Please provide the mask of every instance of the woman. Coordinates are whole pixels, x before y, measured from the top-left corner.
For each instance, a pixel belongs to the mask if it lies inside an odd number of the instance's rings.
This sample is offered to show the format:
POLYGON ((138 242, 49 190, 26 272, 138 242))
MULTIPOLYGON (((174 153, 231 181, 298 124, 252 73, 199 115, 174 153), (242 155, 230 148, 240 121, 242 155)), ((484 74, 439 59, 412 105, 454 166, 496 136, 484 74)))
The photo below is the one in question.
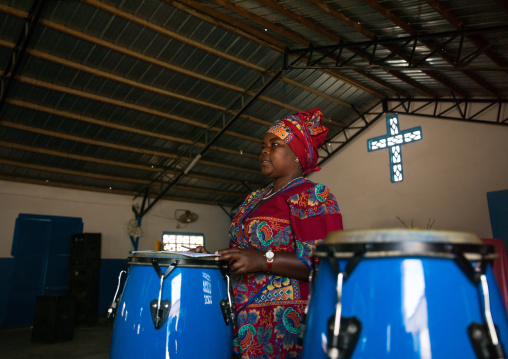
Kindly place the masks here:
MULTIPOLYGON (((230 226, 230 248, 217 251, 221 260, 229 260, 235 306, 236 324, 234 328, 234 351, 238 358, 301 358, 301 348, 297 342, 301 321, 307 302, 309 290, 308 278, 312 267, 312 252, 318 242, 323 240, 329 231, 342 229, 342 220, 336 200, 327 187, 311 182, 302 176, 317 170, 318 149, 324 143, 328 128, 321 126, 322 114, 318 108, 295 114, 285 119, 276 121, 265 134, 260 157, 261 172, 272 180, 274 185, 252 192, 240 207, 230 226)), ((196 251, 207 252, 203 247, 198 247, 196 251)))

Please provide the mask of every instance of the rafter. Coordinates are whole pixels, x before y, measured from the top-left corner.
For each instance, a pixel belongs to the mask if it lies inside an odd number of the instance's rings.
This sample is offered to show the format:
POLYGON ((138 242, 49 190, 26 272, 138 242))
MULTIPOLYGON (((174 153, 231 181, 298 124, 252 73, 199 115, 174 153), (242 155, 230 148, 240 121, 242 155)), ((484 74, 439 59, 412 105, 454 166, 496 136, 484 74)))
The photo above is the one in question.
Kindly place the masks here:
MULTIPOLYGON (((364 35, 372 41, 376 40, 377 35, 372 32, 358 22, 351 19, 346 16, 321 0, 307 0, 329 14, 350 27, 364 35)), ((437 81, 455 93, 463 97, 467 97, 467 94, 458 86, 443 76, 432 72, 423 70, 422 72, 431 78, 437 81)), ((396 54, 406 61, 410 61, 410 56, 405 54, 394 47, 386 46, 389 51, 398 53, 396 54)))
MULTIPOLYGON (((0 146, 7 148, 50 156, 54 156, 65 159, 69 159, 86 162, 115 167, 125 168, 159 174, 166 172, 164 168, 153 166, 136 164, 123 161, 116 161, 103 159, 95 157, 74 154, 67 151, 65 152, 37 147, 30 146, 4 141, 0 141, 0 146)), ((215 176, 206 176, 193 173, 188 173, 185 177, 198 180, 209 181, 239 186, 243 186, 245 182, 227 178, 222 178, 215 176)), ((263 183, 257 182, 252 182, 251 185, 255 187, 259 187, 263 185, 263 183)))
MULTIPOLYGON (((134 191, 121 190, 115 189, 101 188, 92 186, 78 185, 60 182, 31 179, 23 177, 0 175, 0 180, 24 183, 48 186, 78 190, 112 194, 126 195, 131 197, 135 195, 134 191)), ((184 202, 204 204, 225 206, 230 207, 236 204, 237 202, 199 200, 195 200, 190 198, 173 196, 165 195, 162 199, 177 202, 184 202)))
MULTIPOLYGON (((508 62, 502 58, 495 52, 488 48, 489 44, 479 37, 473 34, 468 35, 466 34, 467 39, 479 49, 485 49, 484 52, 487 57, 495 64, 500 67, 508 68, 508 62)), ((467 29, 467 26, 462 22, 441 2, 434 0, 425 0, 428 4, 438 12, 453 26, 460 31, 467 29)), ((508 1, 504 0, 497 0, 498 4, 503 7, 508 16, 508 1)), ((508 73, 508 69, 504 71, 508 73)))
MULTIPOLYGON (((67 118, 87 123, 140 135, 152 137, 157 139, 161 139, 173 142, 190 145, 194 144, 192 140, 163 134, 155 132, 143 130, 130 126, 126 126, 109 121, 96 119, 90 117, 72 113, 68 111, 64 111, 44 106, 37 104, 29 103, 25 101, 13 99, 9 99, 5 102, 18 107, 25 108, 58 116, 63 118, 67 118)), ((240 153, 238 150, 233 150, 217 146, 211 146, 210 149, 220 152, 226 153, 252 159, 257 159, 258 155, 245 152, 240 153)), ((199 148, 204 148, 207 144, 199 142, 194 145, 199 148)))
MULTIPOLYGON (((312 46, 311 42, 305 38, 290 31, 248 11, 234 4, 227 0, 213 0, 217 3, 224 7, 236 12, 241 15, 259 24, 264 27, 268 28, 291 40, 304 46, 312 46)), ((262 0, 262 3, 269 6, 273 9, 294 20, 301 23, 305 26, 309 26, 309 21, 305 21, 303 17, 298 16, 287 9, 272 1, 262 0)), ((402 94, 403 91, 388 83, 369 74, 365 74, 359 71, 357 73, 384 87, 393 93, 402 94)), ((341 42, 340 37, 332 34, 323 29, 320 34, 331 39, 332 41, 341 42)), ((314 30, 318 28, 315 24, 311 25, 311 29, 314 30)), ((348 77, 348 82, 352 79, 348 77)), ((359 86, 352 83, 355 87, 359 86)))
POLYGON ((502 115, 508 108, 508 100, 490 99, 462 99, 450 98, 437 100, 420 98, 414 99, 392 98, 384 99, 391 112, 398 112, 416 116, 437 118, 444 120, 450 120, 479 123, 505 126, 508 125, 508 117, 503 119, 502 115), (483 119, 483 115, 490 110, 496 112, 495 121, 487 121, 483 119))
MULTIPOLYGON (((18 76, 17 81, 46 89, 60 92, 65 94, 77 96, 83 98, 116 106, 133 110, 171 120, 203 129, 209 129, 207 124, 185 118, 180 116, 172 115, 162 111, 152 109, 124 101, 98 95, 92 93, 50 83, 26 76, 18 76)), ((260 139, 231 131, 226 131, 225 134, 238 138, 250 141, 256 143, 261 143, 260 139)), ((219 132, 223 129, 219 127, 212 127, 210 130, 214 132, 219 132)))
MULTIPOLYGON (((375 47, 380 45, 400 48, 406 46, 410 46, 415 47, 418 42, 427 42, 431 41, 436 43, 435 47, 442 47, 453 42, 459 42, 464 40, 464 38, 472 34, 492 34, 497 33, 503 38, 508 31, 508 25, 501 26, 482 28, 472 30, 452 31, 421 35, 415 35, 403 36, 395 38, 378 38, 359 42, 355 42, 302 49, 286 50, 291 54, 300 54, 306 52, 313 52, 312 57, 308 59, 307 63, 313 65, 323 61, 323 57, 313 53, 317 50, 330 53, 339 52, 350 47, 360 48, 371 57, 375 57, 375 53, 379 50, 375 47)), ((458 51, 454 54, 454 58, 462 59, 462 61, 455 61, 446 67, 433 66, 425 64, 426 60, 432 56, 435 52, 432 52, 418 56, 414 54, 407 65, 386 67, 391 70, 395 69, 414 68, 418 68, 440 70, 461 71, 471 69, 469 64, 473 61, 469 59, 478 53, 476 51, 465 54, 462 50, 458 51)), ((376 60, 372 60, 370 64, 358 67, 364 69, 381 67, 383 63, 397 56, 398 52, 391 52, 390 54, 376 60)), ((336 63, 334 67, 350 67, 349 62, 359 55, 351 55, 346 61, 340 63, 336 63)), ((485 67, 487 71, 492 70, 506 70, 497 66, 491 68, 485 67)), ((486 49, 477 49, 483 51, 486 49)))
MULTIPOLYGON (((264 5, 297 22, 313 31, 337 44, 340 44, 344 42, 340 36, 330 32, 322 27, 317 25, 312 21, 289 10, 281 5, 277 2, 272 0, 257 0, 264 5)), ((366 72, 359 69, 352 69, 358 74, 367 78, 372 81, 377 83, 394 93, 397 93, 401 95, 407 96, 407 93, 384 81, 366 72)), ((406 76, 399 73, 392 73, 393 76, 415 88, 423 93, 428 95, 432 93, 432 91, 406 76)), ((368 64, 372 59, 356 50, 346 46, 345 48, 366 61, 368 64)), ((341 61, 337 57, 336 60, 341 61)))
MULTIPOLYGON (((156 59, 116 44, 111 43, 46 19, 40 19, 40 24, 46 27, 102 47, 142 61, 183 75, 240 93, 244 93, 248 96, 253 96, 255 92, 245 92, 244 88, 187 70, 181 66, 173 65, 167 62, 156 59)), ((266 69, 246 61, 228 55, 213 48, 205 46, 198 42, 186 38, 168 30, 147 22, 132 15, 98 1, 84 1, 102 10, 110 12, 127 20, 133 20, 133 22, 145 25, 152 30, 204 51, 259 72, 265 71, 266 69)), ((295 112, 302 110, 266 96, 262 96, 258 99, 289 110, 295 112)), ((0 11, 13 16, 20 17, 28 16, 25 12, 0 4, 0 11)), ((34 50, 28 49, 28 51, 35 56, 39 56, 53 62, 58 63, 65 60, 34 50)), ((270 125, 270 121, 255 118, 251 116, 243 115, 244 118, 250 121, 270 125)), ((300 88, 319 96, 326 97, 327 95, 314 90, 308 86, 299 85, 300 88)), ((74 68, 78 67, 85 72, 86 66, 67 61, 65 65, 74 68)), ((346 106, 351 106, 343 101, 335 99, 334 102, 346 106)), ((5 47, 12 46, 11 43, 3 41, 0 45, 5 47)), ((116 75, 116 81, 122 80, 128 82, 133 82, 116 75)), ((182 98, 182 100, 190 101, 188 99, 182 98)), ((155 91, 152 87, 150 91, 155 91)))
POLYGON ((46 5, 46 0, 39 0, 32 3, 31 10, 23 17, 25 23, 16 43, 12 45, 13 50, 9 58, 0 78, 0 111, 1 111, 13 85, 16 77, 21 65, 32 36, 46 5))
MULTIPOLYGON (((363 1, 411 35, 416 36, 420 35, 416 29, 389 10, 377 1, 371 0, 363 0, 363 1)), ((439 45, 425 40, 426 38, 418 40, 429 49, 437 54, 449 64, 455 67, 456 63, 455 58, 451 56, 439 45)), ((431 6, 450 22, 455 22, 456 28, 462 31, 465 27, 454 18, 442 2, 437 3, 435 0, 426 0, 431 6)), ((462 71, 462 73, 481 86, 494 96, 499 98, 499 93, 493 86, 473 72, 469 71, 462 71)), ((496 54, 495 56, 498 62, 497 64, 506 67, 506 63, 500 60, 496 54)), ((482 40, 481 46, 477 40, 477 45, 483 49, 486 45, 482 40)), ((490 55, 494 56, 493 51, 487 50, 490 55)), ((473 37, 469 37, 470 40, 473 37)))
MULTIPOLYGON (((195 14, 195 10, 211 16, 203 18, 212 23, 217 24, 217 23, 212 20, 207 19, 217 17, 223 21, 217 25, 220 25, 225 22, 230 23, 237 23, 238 29, 233 29, 229 26, 223 27, 226 29, 240 36, 244 36, 247 32, 249 34, 258 32, 257 30, 223 14, 217 12, 207 6, 201 4, 196 1, 184 1, 178 0, 179 6, 177 7, 191 14, 195 14)), ((332 72, 327 72, 327 74, 354 87, 380 98, 384 98, 384 94, 356 80, 349 76, 332 72)), ((278 52, 284 52, 286 45, 279 42, 276 38, 264 36, 264 40, 268 38, 270 43, 278 43, 282 45, 277 47, 278 52)), ((265 41, 257 42, 261 45, 266 46, 265 41)), ((309 43, 306 39, 303 43, 309 43)), ((171 1, 172 5, 176 1, 171 1)), ((273 45, 268 47, 273 48, 273 45)))
MULTIPOLYGON (((508 34, 508 25, 488 28, 471 30, 446 32, 424 35, 418 35, 395 38, 379 39, 354 43, 342 44, 304 49, 288 50, 286 56, 293 55, 298 55, 303 56, 308 54, 309 60, 306 66, 291 66, 295 68, 314 68, 326 67, 322 65, 322 56, 318 56, 314 57, 316 50, 326 51, 331 53, 340 52, 346 47, 353 47, 362 48, 364 52, 375 58, 380 45, 393 48, 405 46, 412 43, 433 41, 439 47, 445 47, 444 43, 452 41, 459 42, 469 33, 495 33, 508 34)), ((392 72, 403 72, 407 70, 417 69, 433 72, 435 78, 440 73, 462 71, 460 72, 469 73, 475 70, 505 72, 507 68, 496 67, 490 68, 471 66, 469 62, 463 62, 453 63, 448 66, 434 66, 428 65, 426 59, 432 55, 427 53, 423 56, 413 56, 406 65, 392 66, 386 63, 398 53, 392 53, 384 57, 367 65, 359 67, 355 65, 350 66, 349 62, 335 63, 328 63, 327 68, 346 69, 357 68, 366 71, 375 71, 379 69, 383 69, 392 72)), ((457 45, 458 52, 453 56, 456 58, 471 57, 473 54, 465 55, 460 52, 460 47, 457 45)), ((489 84, 491 89, 490 93, 497 97, 501 97, 498 91, 489 84)), ((354 56, 351 56, 348 60, 353 60, 354 56)), ((463 97, 469 97, 464 94, 463 97)))
MULTIPOLYGON (((176 33, 151 23, 119 9, 96 0, 83 0, 87 3, 102 10, 124 18, 128 20, 141 25, 165 36, 172 38, 190 46, 194 47, 230 61, 262 73, 267 70, 257 65, 220 51, 212 47, 204 45, 202 43, 195 41, 176 33)), ((281 102, 278 102, 266 96, 260 96, 259 99, 276 105, 294 112, 302 111, 303 110, 281 102)), ((223 87, 232 85, 201 75, 199 79, 206 81, 212 81, 216 84, 223 87)), ((177 66, 172 66, 172 70, 176 72, 180 72, 181 67, 177 66)), ((197 75, 189 71, 185 71, 187 76, 195 77, 197 75)), ((236 87, 235 91, 240 93, 245 92, 245 89, 236 87)), ((246 95, 253 96, 256 92, 247 92, 246 95)), ((127 50, 131 55, 128 56, 133 56, 133 50, 127 50)), ((306 87, 307 91, 312 92, 312 88, 306 87)), ((148 62, 153 59, 146 57, 148 62)), ((57 26, 61 29, 61 24, 57 26)), ((47 25, 44 20, 43 24, 47 25)), ((166 63, 161 61, 160 63, 166 63)))
MULTIPOLYGON (((0 160, 0 165, 22 168, 66 175, 71 175, 102 180, 110 182, 146 185, 151 181, 138 178, 126 177, 121 177, 96 173, 72 170, 37 164, 1 159, 0 160)), ((229 196, 244 199, 248 193, 235 192, 229 191, 229 192, 197 187, 195 186, 192 187, 184 185, 175 185, 174 189, 181 191, 194 191, 208 194, 224 196, 229 196)), ((163 187, 168 185, 161 181, 158 184, 163 187)))
MULTIPOLYGON (((3 121, 2 126, 19 130, 30 132, 62 139, 86 144, 96 146, 129 152, 153 156, 168 159, 180 159, 187 162, 191 162, 193 158, 184 157, 180 157, 174 154, 141 148, 107 142, 86 138, 82 136, 71 135, 42 129, 9 121, 3 121)), ((259 171, 241 167, 228 165, 221 163, 203 160, 200 162, 205 165, 236 171, 258 175, 259 171)))

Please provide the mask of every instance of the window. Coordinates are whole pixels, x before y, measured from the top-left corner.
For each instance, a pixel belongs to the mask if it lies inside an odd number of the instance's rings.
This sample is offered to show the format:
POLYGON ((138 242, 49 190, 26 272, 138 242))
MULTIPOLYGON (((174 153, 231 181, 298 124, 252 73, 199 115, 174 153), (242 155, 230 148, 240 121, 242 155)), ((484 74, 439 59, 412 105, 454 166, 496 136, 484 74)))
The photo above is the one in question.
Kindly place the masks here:
POLYGON ((169 232, 163 232, 162 239, 162 251, 188 251, 188 249, 181 246, 183 245, 194 248, 199 245, 204 246, 204 235, 200 233, 191 233, 169 232))

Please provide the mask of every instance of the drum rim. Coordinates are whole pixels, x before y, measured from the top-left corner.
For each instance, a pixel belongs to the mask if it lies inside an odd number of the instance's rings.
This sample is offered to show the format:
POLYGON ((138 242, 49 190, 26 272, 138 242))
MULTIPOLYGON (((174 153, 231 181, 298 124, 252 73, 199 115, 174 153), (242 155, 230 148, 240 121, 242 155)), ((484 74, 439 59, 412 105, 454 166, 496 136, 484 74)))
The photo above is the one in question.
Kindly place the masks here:
POLYGON ((470 260, 478 260, 483 258, 488 260, 498 258, 494 246, 485 244, 465 244, 428 242, 408 241, 403 241, 399 242, 364 242, 329 244, 323 244, 317 245, 313 256, 322 258, 324 257, 347 258, 363 252, 362 256, 366 258, 373 257, 412 257, 416 256, 454 258, 456 253, 460 253, 470 260))
POLYGON ((222 268, 227 268, 228 262, 226 261, 216 260, 216 257, 189 257, 181 254, 165 253, 135 253, 127 258, 127 264, 144 265, 152 265, 152 261, 155 259, 160 266, 167 266, 172 264, 176 261, 178 261, 178 267, 186 267, 209 268, 219 269, 222 268))
POLYGON ((403 229, 394 229, 388 228, 386 229, 361 229, 333 231, 328 234, 323 244, 361 243, 384 243, 408 241, 438 243, 463 244, 484 244, 476 234, 468 232, 437 230, 403 229))

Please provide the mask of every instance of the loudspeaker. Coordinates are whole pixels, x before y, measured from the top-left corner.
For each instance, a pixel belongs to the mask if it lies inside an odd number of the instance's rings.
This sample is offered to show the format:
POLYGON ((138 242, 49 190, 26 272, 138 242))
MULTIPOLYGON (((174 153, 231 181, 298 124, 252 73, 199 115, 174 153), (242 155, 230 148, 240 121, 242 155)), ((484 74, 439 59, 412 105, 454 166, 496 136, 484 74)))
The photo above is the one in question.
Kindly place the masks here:
POLYGON ((72 237, 70 257, 71 268, 88 268, 100 266, 101 254, 101 233, 83 233, 81 234, 73 234, 72 237))
POLYGON ((101 247, 101 233, 84 233, 72 235, 71 251, 70 258, 70 275, 69 294, 74 298, 75 304, 75 324, 95 325, 97 321, 98 317, 99 285, 100 273, 101 247))
POLYGON ((73 299, 69 296, 37 296, 36 301, 35 311, 31 338, 32 342, 41 342, 52 343, 72 340, 74 327, 74 304, 73 299))

